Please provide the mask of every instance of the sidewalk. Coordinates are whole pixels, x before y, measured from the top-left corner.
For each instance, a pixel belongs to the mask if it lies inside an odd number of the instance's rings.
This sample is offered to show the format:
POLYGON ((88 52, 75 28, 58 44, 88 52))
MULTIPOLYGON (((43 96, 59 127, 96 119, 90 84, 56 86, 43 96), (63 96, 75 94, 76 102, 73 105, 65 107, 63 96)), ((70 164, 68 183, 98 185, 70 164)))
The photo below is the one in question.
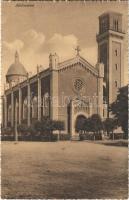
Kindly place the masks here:
POLYGON ((128 140, 124 139, 121 139, 117 140, 103 140, 99 141, 101 140, 97 141, 94 141, 95 143, 107 145, 115 146, 128 147, 128 140))

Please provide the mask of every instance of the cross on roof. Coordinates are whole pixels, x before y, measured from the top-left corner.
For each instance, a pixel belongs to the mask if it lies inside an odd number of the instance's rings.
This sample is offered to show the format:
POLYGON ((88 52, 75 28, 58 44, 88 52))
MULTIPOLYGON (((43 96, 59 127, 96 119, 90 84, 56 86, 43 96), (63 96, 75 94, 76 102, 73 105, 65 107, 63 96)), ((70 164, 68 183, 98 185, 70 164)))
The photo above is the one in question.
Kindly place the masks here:
POLYGON ((78 45, 75 50, 77 53, 76 55, 78 56, 80 51, 81 51, 80 47, 78 45))

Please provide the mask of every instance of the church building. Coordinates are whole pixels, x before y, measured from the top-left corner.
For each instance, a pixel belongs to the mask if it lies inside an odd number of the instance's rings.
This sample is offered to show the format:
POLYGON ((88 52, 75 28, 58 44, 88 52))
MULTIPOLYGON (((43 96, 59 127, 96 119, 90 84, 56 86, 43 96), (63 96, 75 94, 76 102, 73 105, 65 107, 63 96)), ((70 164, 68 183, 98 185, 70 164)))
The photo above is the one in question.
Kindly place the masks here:
POLYGON ((42 71, 38 65, 37 68, 37 73, 33 76, 29 76, 24 66, 21 64, 18 52, 15 53, 15 58, 14 63, 10 66, 6 75, 6 80, 9 87, 4 91, 2 113, 3 113, 2 124, 5 128, 9 126, 14 127, 15 123, 20 124, 25 123, 29 126, 36 120, 41 120, 44 116, 50 117, 50 119, 63 121, 65 125, 64 133, 69 133, 72 137, 75 133, 75 125, 80 116, 89 117, 95 114, 99 114, 103 120, 104 119, 110 116, 109 109, 108 110, 110 104, 115 101, 117 94, 119 88, 123 86, 124 82, 124 65, 123 44, 124 34, 122 30, 122 16, 120 13, 112 12, 108 12, 99 16, 99 32, 96 36, 96 40, 98 44, 98 59, 97 64, 93 66, 84 58, 81 55, 79 47, 76 48, 76 56, 63 62, 59 62, 59 56, 55 53, 49 54, 49 67, 42 71))

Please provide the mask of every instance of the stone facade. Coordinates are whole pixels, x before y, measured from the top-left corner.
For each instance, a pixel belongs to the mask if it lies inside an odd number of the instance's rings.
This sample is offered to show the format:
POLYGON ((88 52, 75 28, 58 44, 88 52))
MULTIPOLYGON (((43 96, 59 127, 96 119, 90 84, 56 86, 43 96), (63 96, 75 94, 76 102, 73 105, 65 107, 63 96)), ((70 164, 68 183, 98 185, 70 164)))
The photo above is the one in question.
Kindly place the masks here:
MULTIPOLYGON (((104 66, 104 81, 105 83, 104 88, 104 92, 105 100, 108 105, 115 101, 117 94, 119 88, 123 86, 124 82, 124 64, 123 45, 124 33, 122 30, 122 15, 119 13, 111 12, 109 13, 105 13, 99 17, 99 25, 100 23, 99 30, 99 34, 97 35, 98 49, 98 62, 103 62, 104 66)), ((110 115, 109 111, 107 115, 110 115)))

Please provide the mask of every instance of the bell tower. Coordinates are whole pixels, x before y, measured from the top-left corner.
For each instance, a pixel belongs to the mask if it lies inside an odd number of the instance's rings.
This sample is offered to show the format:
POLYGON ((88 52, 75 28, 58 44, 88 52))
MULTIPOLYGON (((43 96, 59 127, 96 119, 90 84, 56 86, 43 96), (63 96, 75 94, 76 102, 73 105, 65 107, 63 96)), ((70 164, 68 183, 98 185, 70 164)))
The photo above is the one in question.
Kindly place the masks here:
POLYGON ((99 33, 96 37, 98 45, 98 62, 104 64, 104 86, 103 84, 104 99, 106 102, 108 106, 113 102, 114 102, 117 96, 118 89, 123 86, 124 78, 124 61, 123 48, 123 44, 124 34, 122 30, 122 14, 114 12, 107 12, 109 13, 105 13, 100 16, 99 17, 99 33))

